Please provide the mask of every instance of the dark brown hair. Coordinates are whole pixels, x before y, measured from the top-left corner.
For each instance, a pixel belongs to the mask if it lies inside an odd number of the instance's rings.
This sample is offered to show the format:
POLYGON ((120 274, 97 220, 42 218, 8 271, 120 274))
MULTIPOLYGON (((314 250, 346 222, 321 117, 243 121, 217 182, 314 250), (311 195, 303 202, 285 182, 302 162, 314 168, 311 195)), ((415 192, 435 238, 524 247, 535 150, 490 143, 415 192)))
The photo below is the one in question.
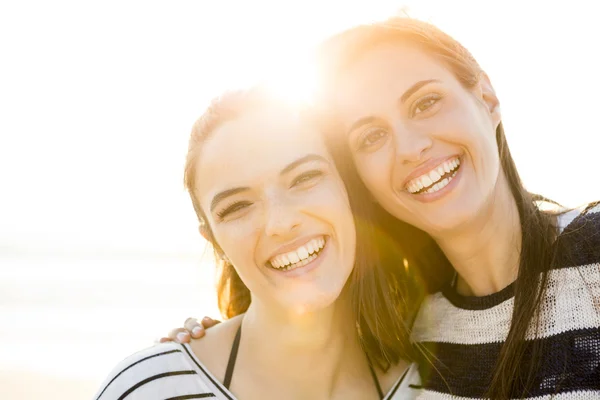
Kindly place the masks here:
MULTIPOLYGON (((354 269, 345 289, 350 293, 361 343, 372 363, 382 370, 387 370, 391 364, 396 364, 401 358, 412 359, 407 320, 417 310, 410 310, 403 295, 410 292, 408 287, 417 287, 407 279, 408 274, 402 273, 398 266, 402 259, 401 248, 387 240, 388 236, 378 226, 374 208, 367 194, 359 179, 353 176, 346 180, 352 185, 346 189, 354 195, 349 198, 356 225, 357 245, 354 269)), ((262 88, 258 87, 246 91, 230 92, 216 99, 194 125, 190 138, 184 173, 184 184, 189 193, 202 230, 213 247, 220 271, 217 289, 219 308, 224 318, 230 318, 245 312, 251 303, 250 293, 214 238, 204 213, 195 194, 195 187, 200 178, 196 168, 203 143, 218 126, 243 114, 261 108, 273 108, 280 103, 262 88)), ((318 119, 306 112, 306 123, 318 124, 318 119)))
MULTIPOLYGON (((536 311, 539 307, 547 283, 547 273, 554 259, 553 243, 557 232, 552 215, 540 211, 536 205, 539 196, 530 193, 524 188, 508 146, 502 123, 496 129, 496 139, 503 172, 507 178, 518 209, 522 233, 522 248, 520 256, 518 277, 515 283, 515 295, 513 316, 507 339, 501 350, 494 374, 490 379, 489 396, 495 399, 502 399, 525 396, 533 384, 541 351, 539 341, 533 341, 533 348, 527 346, 525 339, 529 326, 537 327, 536 311)), ((402 42, 414 44, 437 59, 451 71, 466 89, 471 89, 480 81, 483 71, 470 52, 459 43, 433 25, 409 18, 397 17, 382 23, 355 27, 333 37, 323 44, 319 57, 324 100, 328 90, 335 90, 335 81, 340 72, 374 46, 387 42, 402 42)), ((427 288, 433 292, 450 283, 452 267, 435 241, 427 234, 388 215, 387 222, 379 224, 398 237, 398 241, 406 241, 403 247, 412 249, 420 279, 429 284, 427 288)), ((348 150, 339 152, 339 158, 352 159, 348 150)), ((419 301, 421 297, 417 296, 411 300, 419 301)), ((415 309, 413 304, 407 309, 415 309)))

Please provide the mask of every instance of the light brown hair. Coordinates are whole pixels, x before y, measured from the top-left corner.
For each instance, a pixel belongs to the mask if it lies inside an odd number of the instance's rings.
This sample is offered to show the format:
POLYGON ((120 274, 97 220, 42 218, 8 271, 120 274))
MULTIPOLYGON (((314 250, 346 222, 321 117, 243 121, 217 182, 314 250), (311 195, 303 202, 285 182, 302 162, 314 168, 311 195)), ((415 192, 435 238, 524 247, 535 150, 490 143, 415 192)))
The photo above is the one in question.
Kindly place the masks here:
MULTIPOLYGON (((409 303, 404 298, 410 287, 418 287, 407 280, 407 275, 399 272, 398 265, 402 259, 399 246, 392 244, 377 226, 373 205, 366 191, 355 185, 361 185, 360 180, 349 178, 350 186, 345 188, 355 194, 349 198, 356 225, 357 243, 354 269, 345 288, 350 294, 361 344, 372 363, 384 371, 401 359, 408 359, 412 357, 407 320, 407 315, 415 312, 406 307, 409 303)), ((203 233, 213 247, 219 270, 217 289, 219 308, 224 318, 230 318, 245 312, 251 303, 250 292, 215 240, 203 210, 195 194, 195 187, 201 177, 196 166, 201 155, 202 145, 221 124, 259 108, 275 108, 277 100, 261 87, 244 91, 230 92, 214 100, 194 125, 190 138, 184 173, 184 184, 189 193, 203 233)), ((307 110, 303 115, 307 124, 313 124, 319 130, 319 119, 307 110)))

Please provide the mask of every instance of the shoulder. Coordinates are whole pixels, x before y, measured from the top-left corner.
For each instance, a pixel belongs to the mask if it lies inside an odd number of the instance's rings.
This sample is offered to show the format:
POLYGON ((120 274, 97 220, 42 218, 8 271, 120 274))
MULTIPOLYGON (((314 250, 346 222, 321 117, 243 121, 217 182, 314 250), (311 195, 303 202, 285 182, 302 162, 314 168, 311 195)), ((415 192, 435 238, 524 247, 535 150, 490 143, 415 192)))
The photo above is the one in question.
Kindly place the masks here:
POLYGON ((583 228, 591 232, 600 232, 600 201, 590 203, 565 212, 558 216, 559 233, 566 233, 583 228))
POLYGON ((103 400, 127 398, 127 400, 142 399, 148 398, 149 393, 160 393, 168 397, 187 395, 194 393, 209 393, 207 387, 203 385, 191 363, 184 346, 176 343, 163 343, 137 352, 118 363, 103 382, 94 399, 103 400))
POLYGON ((600 262, 600 202, 594 202, 562 214, 558 217, 559 233, 559 259, 557 264, 562 267, 587 265, 600 262))
POLYGON ((190 345, 195 357, 209 370, 212 375, 222 382, 235 336, 242 321, 243 314, 221 323, 207 330, 205 336, 200 339, 193 339, 190 345))

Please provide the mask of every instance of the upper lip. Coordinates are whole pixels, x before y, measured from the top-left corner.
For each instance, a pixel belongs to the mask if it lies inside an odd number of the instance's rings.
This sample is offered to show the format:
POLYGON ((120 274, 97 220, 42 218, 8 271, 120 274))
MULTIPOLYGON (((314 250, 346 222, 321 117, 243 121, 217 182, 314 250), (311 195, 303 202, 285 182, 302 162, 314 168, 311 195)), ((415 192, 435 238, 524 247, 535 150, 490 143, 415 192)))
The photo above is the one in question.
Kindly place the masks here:
POLYGON ((458 157, 457 154, 445 157, 441 157, 429 160, 424 162, 412 171, 405 179, 403 183, 402 188, 406 188, 409 182, 414 179, 419 177, 437 167, 445 162, 451 159, 458 157))
POLYGON ((284 254, 290 252, 311 241, 312 239, 320 237, 324 237, 327 235, 319 234, 314 234, 316 235, 304 236, 281 246, 268 257, 267 261, 269 261, 278 255, 284 254))

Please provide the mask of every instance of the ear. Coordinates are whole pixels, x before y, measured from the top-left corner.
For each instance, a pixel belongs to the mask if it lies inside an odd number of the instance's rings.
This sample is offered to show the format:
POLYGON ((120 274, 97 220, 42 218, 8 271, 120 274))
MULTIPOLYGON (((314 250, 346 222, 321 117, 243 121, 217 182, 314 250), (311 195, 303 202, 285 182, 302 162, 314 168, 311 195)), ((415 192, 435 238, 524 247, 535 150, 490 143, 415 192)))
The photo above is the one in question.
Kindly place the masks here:
POLYGON ((484 71, 481 75, 478 85, 478 93, 489 111, 492 122, 495 128, 497 127, 501 120, 501 116, 500 103, 495 91, 487 74, 484 71))
POLYGON ((206 223, 201 222, 198 229, 199 229, 199 232, 204 239, 209 242, 211 242, 211 236, 210 231, 206 223))
POLYGON ((217 254, 219 258, 228 263, 231 264, 230 260, 228 258, 220 248, 213 240, 212 234, 207 224, 202 221, 199 226, 199 231, 202 236, 206 241, 212 245, 217 254))

